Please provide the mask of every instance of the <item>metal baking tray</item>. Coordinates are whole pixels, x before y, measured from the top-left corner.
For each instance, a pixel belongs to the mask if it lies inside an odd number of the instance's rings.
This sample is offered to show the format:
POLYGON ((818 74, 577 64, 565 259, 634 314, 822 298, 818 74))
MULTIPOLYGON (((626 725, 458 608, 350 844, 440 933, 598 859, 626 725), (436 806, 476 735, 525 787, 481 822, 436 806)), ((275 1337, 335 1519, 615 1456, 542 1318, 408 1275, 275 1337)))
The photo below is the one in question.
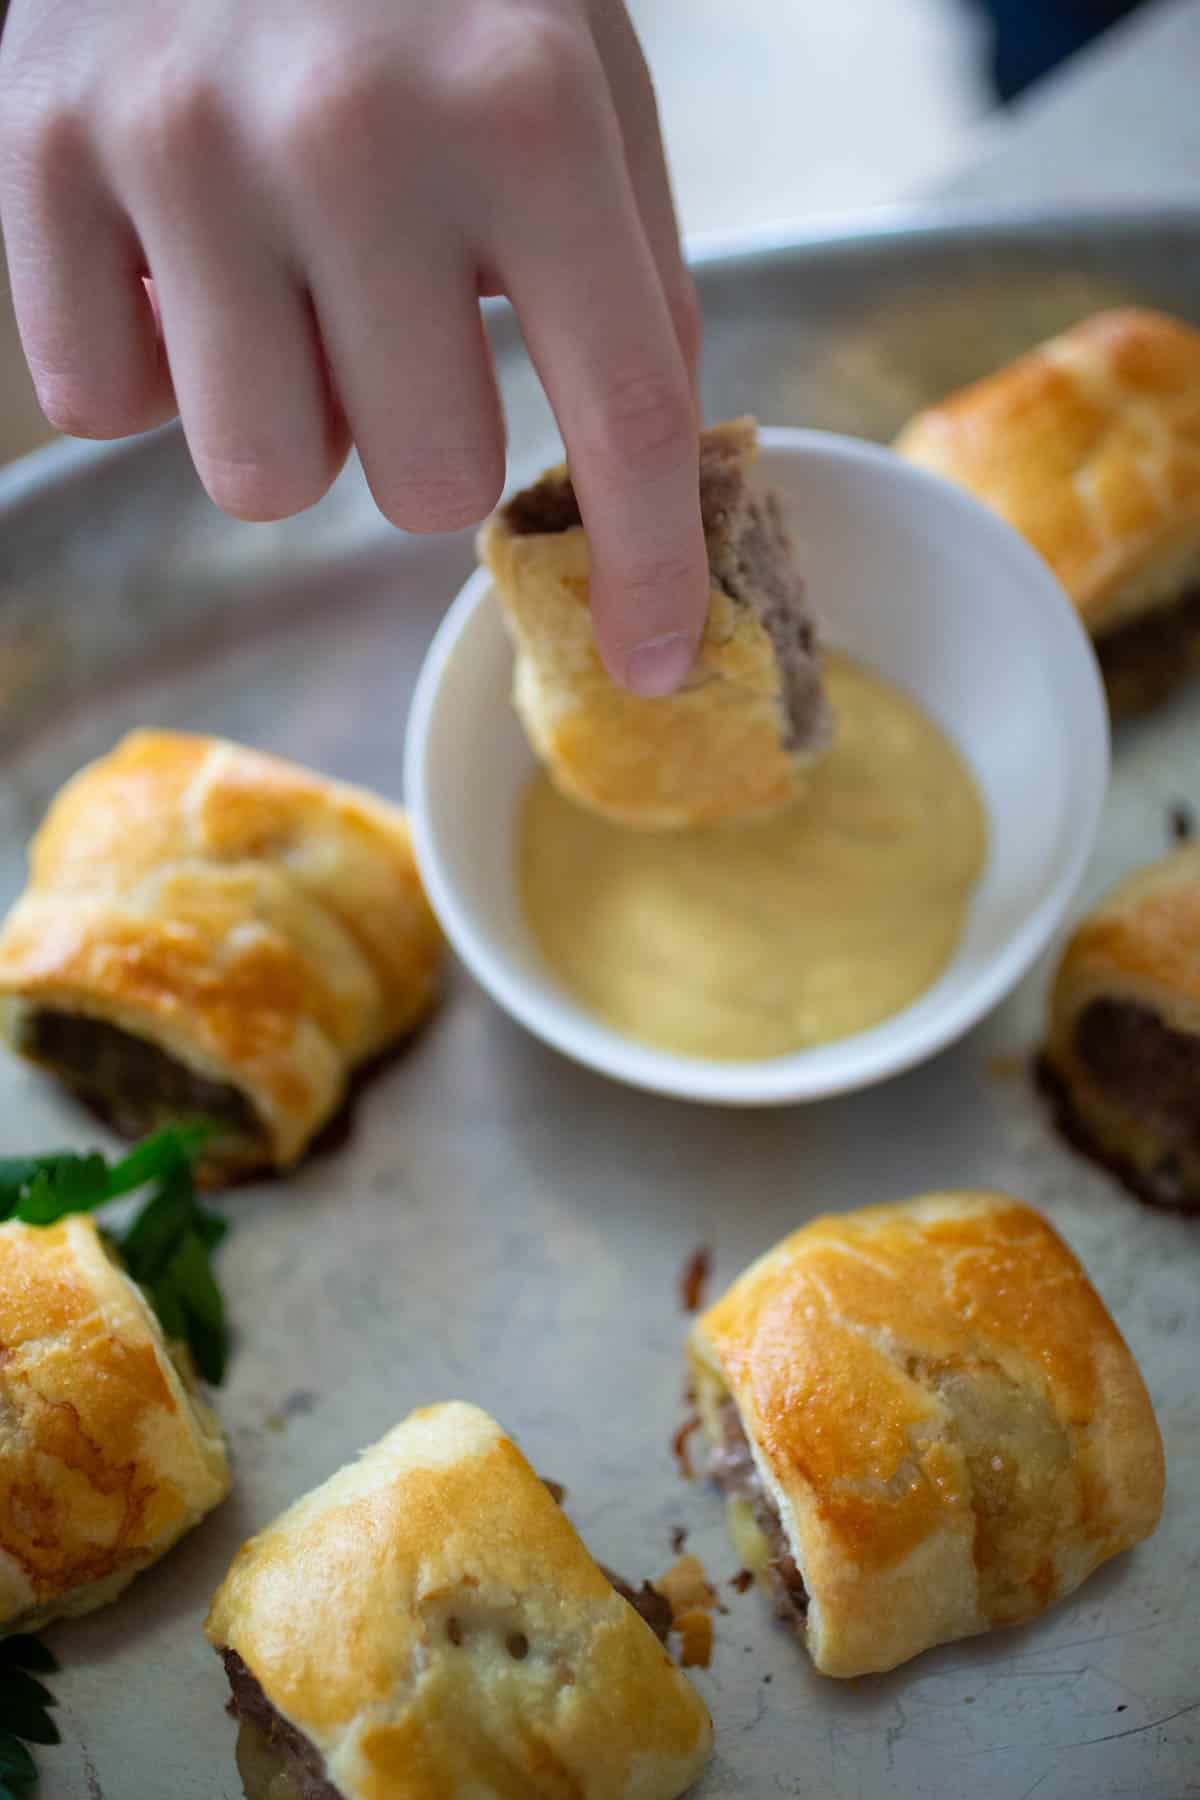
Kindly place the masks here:
MULTIPOLYGON (((636 1579, 667 1567, 679 1525, 723 1592, 711 1670, 696 1677, 715 1715, 717 1754, 697 1794, 923 1800, 1180 1800, 1200 1789, 1200 1222, 1148 1212, 1056 1140, 1026 1078, 1048 971, 1043 963, 1011 1001, 949 1053, 876 1090, 791 1110, 731 1115, 629 1092, 570 1064, 523 1034, 459 973, 433 1022, 363 1093, 347 1131, 289 1179, 240 1189, 222 1200, 235 1225, 220 1262, 238 1342, 220 1404, 237 1465, 233 1498, 109 1610, 54 1629, 64 1744, 40 1754, 43 1800, 233 1800, 240 1796, 220 1667, 199 1634, 206 1603, 240 1540, 422 1401, 469 1396, 497 1413, 544 1472, 567 1484, 569 1508, 595 1555, 636 1579), (754 1255, 817 1212, 972 1183, 1008 1188, 1044 1209, 1079 1252, 1142 1362, 1166 1439, 1170 1489, 1161 1531, 1036 1625, 935 1651, 889 1676, 839 1683, 819 1678, 755 1593, 737 1595, 718 1496, 680 1478, 668 1447, 681 1411, 680 1265, 699 1244, 714 1247, 714 1292, 754 1255)), ((115 448, 55 447, 0 476, 0 903, 23 883, 23 845, 59 783, 131 725, 149 722, 232 735, 401 797, 401 733, 417 667, 443 608, 473 563, 470 538, 413 541, 380 524, 353 468, 313 513, 275 528, 229 523, 201 495, 176 431, 115 448)), ((709 257, 698 267, 707 328, 705 399, 710 417, 751 409, 763 420, 888 437, 911 409, 1092 309, 1122 300, 1155 303, 1200 321, 1200 216, 1014 218, 933 214, 709 257)), ((1200 798, 1200 685, 1147 721, 1118 733, 1111 798, 1082 901, 1168 844, 1168 807, 1200 798)), ((0 1063, 0 1143, 12 1153, 103 1137, 50 1086, 7 1059, 0 1063)), ((555 444, 509 314, 489 317, 510 412, 513 477, 529 475, 555 444)))

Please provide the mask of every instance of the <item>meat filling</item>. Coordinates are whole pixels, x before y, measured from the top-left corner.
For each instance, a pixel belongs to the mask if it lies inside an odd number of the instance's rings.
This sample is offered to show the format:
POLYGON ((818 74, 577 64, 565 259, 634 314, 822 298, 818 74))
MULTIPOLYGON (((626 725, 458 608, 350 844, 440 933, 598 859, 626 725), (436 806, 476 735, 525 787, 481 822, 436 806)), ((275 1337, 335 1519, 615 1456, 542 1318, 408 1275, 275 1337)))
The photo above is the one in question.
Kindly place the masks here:
POLYGON ((1097 999, 1085 1008, 1075 1027, 1075 1046, 1080 1060, 1097 1086, 1142 1119, 1160 1135, 1167 1150, 1200 1153, 1200 1038, 1169 1029, 1153 1010, 1122 1000, 1097 999))
POLYGON ((262 1129, 247 1098, 234 1087, 200 1076, 151 1043, 107 1022, 80 1015, 39 1009, 29 1012, 22 1021, 19 1046, 23 1054, 49 1067, 121 1132, 134 1138, 157 1126, 179 1121, 206 1120, 219 1128, 221 1136, 254 1145, 262 1142, 262 1129))
POLYGON ((611 1571, 602 1567, 602 1571, 618 1594, 634 1608, 664 1646, 673 1625, 672 1609, 668 1599, 648 1582, 644 1582, 637 1591, 611 1571))
POLYGON ((1095 1000, 1084 1010, 1075 1027, 1075 1049, 1096 1088, 1154 1132, 1161 1143, 1161 1154, 1151 1168, 1108 1152, 1077 1111, 1062 1081, 1045 1065, 1038 1071, 1055 1104, 1058 1126, 1078 1147, 1107 1165, 1140 1198, 1148 1203, 1191 1211, 1200 1208, 1200 1185, 1188 1172, 1188 1165, 1200 1156, 1200 1038, 1169 1029, 1153 1010, 1123 1000, 1095 1000))
POLYGON ((1161 1153, 1153 1162, 1135 1158, 1105 1141, 1103 1132, 1081 1112, 1070 1083, 1048 1055, 1038 1057, 1036 1077, 1052 1108, 1056 1126, 1069 1143, 1111 1171, 1134 1194, 1147 1204, 1191 1212, 1200 1210, 1200 1183, 1188 1168, 1200 1155, 1200 1039, 1168 1028, 1152 1009, 1116 999, 1099 999, 1086 1007, 1075 1024, 1074 1049, 1092 1084, 1113 1106, 1152 1130, 1160 1141, 1161 1153))
POLYGON ((243 1756, 243 1740, 239 1737, 239 1762, 245 1780, 250 1762, 265 1773, 273 1764, 275 1775, 255 1784, 259 1793, 253 1792, 250 1781, 245 1781, 249 1800, 265 1800, 272 1780, 283 1775, 290 1789, 289 1800, 345 1800, 340 1791, 328 1780, 322 1756, 310 1740, 284 1719, 266 1696, 259 1682, 235 1650, 227 1649, 221 1653, 231 1688, 230 1712, 252 1736, 243 1756))
POLYGON ((719 1415, 720 1440, 711 1453, 710 1474, 728 1497, 747 1501, 769 1550, 765 1573, 773 1592, 778 1618, 798 1628, 803 1627, 808 1609, 808 1594, 774 1501, 765 1489, 734 1401, 727 1399, 722 1402, 719 1415))
POLYGON ((1097 641, 1096 648, 1113 709, 1116 714, 1130 714, 1145 710, 1161 701, 1186 678, 1200 669, 1200 587, 1190 589, 1172 604, 1119 627, 1097 641))
MULTIPOLYGON (((814 625, 807 606, 804 584, 794 565, 793 552, 775 495, 754 493, 745 479, 737 450, 717 434, 705 434, 700 445, 700 500, 713 584, 735 601, 753 609, 771 640, 783 679, 786 720, 785 748, 818 748, 828 736, 829 726, 814 625)), ((512 499, 505 509, 506 522, 516 535, 556 534, 582 523, 578 503, 569 476, 546 479, 512 499)))

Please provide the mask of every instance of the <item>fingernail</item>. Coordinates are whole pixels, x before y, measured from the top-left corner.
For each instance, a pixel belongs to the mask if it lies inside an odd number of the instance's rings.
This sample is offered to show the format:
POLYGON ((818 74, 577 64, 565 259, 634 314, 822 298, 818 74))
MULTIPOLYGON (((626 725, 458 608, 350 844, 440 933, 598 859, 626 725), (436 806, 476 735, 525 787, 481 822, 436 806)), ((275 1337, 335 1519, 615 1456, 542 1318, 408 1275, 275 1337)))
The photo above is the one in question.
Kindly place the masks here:
POLYGON ((665 696, 677 690, 689 673, 693 659, 693 646, 688 636, 680 631, 645 640, 631 651, 626 664, 627 685, 640 696, 650 698, 665 696))

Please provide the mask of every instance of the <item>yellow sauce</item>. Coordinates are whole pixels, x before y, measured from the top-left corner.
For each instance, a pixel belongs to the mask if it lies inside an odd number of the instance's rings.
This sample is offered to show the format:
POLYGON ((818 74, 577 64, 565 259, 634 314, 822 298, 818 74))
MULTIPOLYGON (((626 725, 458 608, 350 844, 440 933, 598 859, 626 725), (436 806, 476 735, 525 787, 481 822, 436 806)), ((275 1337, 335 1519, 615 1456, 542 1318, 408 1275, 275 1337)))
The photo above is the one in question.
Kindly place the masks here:
POLYGON ((974 780, 950 741, 903 692, 842 657, 829 657, 826 681, 837 724, 834 746, 813 771, 802 801, 784 814, 764 821, 690 832, 642 833, 612 825, 561 797, 543 772, 534 778, 525 801, 519 855, 524 905, 534 936, 559 981, 590 1010, 633 1039, 686 1054, 728 1060, 770 1057, 847 1036, 898 1012, 932 983, 956 948, 969 900, 986 856, 986 817, 974 780))

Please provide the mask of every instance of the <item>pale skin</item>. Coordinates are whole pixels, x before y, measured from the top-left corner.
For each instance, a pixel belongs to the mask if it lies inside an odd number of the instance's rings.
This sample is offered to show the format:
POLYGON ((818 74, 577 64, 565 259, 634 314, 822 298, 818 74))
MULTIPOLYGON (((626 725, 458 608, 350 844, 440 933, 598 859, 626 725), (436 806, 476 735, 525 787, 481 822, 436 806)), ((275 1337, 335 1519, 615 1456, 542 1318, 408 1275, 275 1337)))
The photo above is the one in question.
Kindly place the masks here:
POLYGON ((376 503, 392 523, 422 533, 460 529, 487 515, 504 486, 505 431, 478 304, 481 293, 510 298, 563 435, 591 545, 596 639, 613 678, 646 694, 668 693, 684 679, 704 622, 708 580, 699 510, 694 376, 699 318, 679 243, 651 82, 623 5, 608 0, 13 0, 0 46, 0 209, 19 328, 41 405, 52 424, 79 437, 108 438, 144 431, 179 412, 198 474, 218 507, 247 520, 281 519, 319 500, 355 443, 376 503))

